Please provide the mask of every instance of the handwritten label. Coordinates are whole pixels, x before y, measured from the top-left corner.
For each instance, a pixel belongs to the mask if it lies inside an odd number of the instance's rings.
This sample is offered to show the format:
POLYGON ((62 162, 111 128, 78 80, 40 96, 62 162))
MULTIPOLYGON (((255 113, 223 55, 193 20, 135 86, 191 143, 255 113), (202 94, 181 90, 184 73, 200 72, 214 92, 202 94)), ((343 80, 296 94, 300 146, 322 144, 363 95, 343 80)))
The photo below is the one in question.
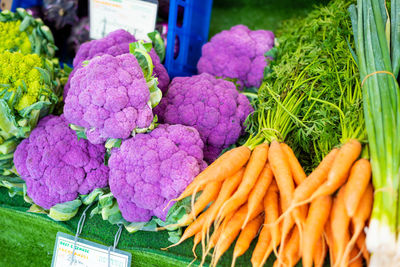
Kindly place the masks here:
POLYGON ((155 28, 157 12, 158 2, 157 0, 149 0, 145 1, 139 0, 90 0, 90 39, 101 39, 109 33, 118 29, 124 29, 134 35, 136 39, 142 39, 150 42, 147 33, 153 32, 155 28))
POLYGON ((66 266, 81 267, 130 267, 131 263, 131 254, 127 252, 115 249, 115 251, 111 248, 109 258, 109 248, 100 244, 79 238, 78 239, 75 246, 75 252, 74 249, 74 236, 59 232, 58 231, 52 261, 52 267, 68 267, 66 266), (74 257, 72 260, 72 254, 74 252, 74 257), (108 265, 109 261, 111 265, 108 265))

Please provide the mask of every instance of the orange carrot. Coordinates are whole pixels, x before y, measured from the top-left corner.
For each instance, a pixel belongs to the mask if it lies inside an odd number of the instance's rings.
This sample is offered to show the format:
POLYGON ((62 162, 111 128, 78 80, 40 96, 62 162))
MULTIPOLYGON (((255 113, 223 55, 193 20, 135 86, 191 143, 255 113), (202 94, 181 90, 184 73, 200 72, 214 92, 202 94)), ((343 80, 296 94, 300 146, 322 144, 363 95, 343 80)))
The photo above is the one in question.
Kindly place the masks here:
POLYGON ((344 201, 344 187, 342 187, 335 198, 332 208, 330 220, 331 226, 331 230, 333 247, 335 255, 334 254, 335 260, 335 266, 340 263, 346 247, 350 239, 349 234, 349 230, 350 218, 347 214, 344 201))
POLYGON ((373 200, 373 188, 370 183, 367 188, 362 197, 362 200, 357 208, 356 212, 351 219, 353 225, 354 231, 353 235, 348 243, 344 252, 341 264, 346 264, 346 261, 354 246, 365 225, 366 222, 369 218, 372 210, 373 200))
POLYGON ((269 255, 272 251, 272 246, 270 230, 268 227, 264 226, 261 229, 257 243, 254 249, 252 254, 251 261, 253 267, 263 266, 264 264, 263 258, 268 258, 269 255))
POLYGON ((366 249, 366 245, 365 241, 366 237, 364 232, 361 232, 356 242, 358 248, 362 253, 363 257, 365 260, 367 264, 367 267, 369 264, 369 258, 370 256, 368 250, 366 249))
POLYGON ((311 198, 314 199, 315 197, 333 194, 336 190, 340 188, 347 180, 350 169, 359 156, 361 151, 361 146, 360 142, 354 139, 352 139, 341 147, 333 163, 328 175, 326 182, 318 188, 318 190, 313 194, 311 198))
POLYGON ((257 235, 262 224, 264 219, 264 215, 260 215, 248 223, 244 229, 241 232, 236 242, 234 249, 232 263, 231 267, 235 266, 236 259, 247 251, 252 241, 257 235))
POLYGON ((329 185, 336 184, 340 184, 339 186, 345 182, 337 182, 340 181, 346 181, 346 177, 350 169, 359 156, 361 152, 361 143, 355 139, 351 139, 341 147, 337 156, 328 175, 327 184, 329 185))
POLYGON ((303 169, 293 151, 287 144, 283 143, 281 143, 282 150, 284 151, 288 159, 289 165, 296 185, 298 185, 303 182, 306 178, 307 177, 303 169))
MULTIPOLYGON (((271 143, 268 159, 275 178, 276 182, 278 186, 282 205, 282 210, 286 211, 289 207, 293 197, 294 187, 294 183, 288 159, 281 146, 278 142, 274 140, 271 143)), ((285 217, 282 227, 281 238, 281 246, 279 250, 283 251, 285 239, 291 228, 294 223, 293 217, 289 214, 290 215, 285 217)))
MULTIPOLYGON (((211 266, 216 266, 220 258, 224 252, 228 249, 239 233, 241 229, 241 226, 244 221, 247 214, 248 208, 247 202, 246 204, 239 208, 239 209, 233 216, 229 221, 226 226, 223 230, 220 235, 217 243, 215 246, 213 255, 211 263, 211 266)), ((263 210, 263 205, 259 205, 252 215, 250 217, 251 220, 260 214, 263 210)))
POLYGON ((281 242, 280 244, 278 256, 277 257, 279 261, 280 259, 280 257, 283 252, 284 251, 285 251, 285 243, 286 239, 288 240, 290 240, 286 238, 289 233, 292 229, 294 224, 295 224, 294 219, 292 214, 293 213, 289 214, 284 218, 282 225, 281 234, 281 239, 280 237, 281 242))
POLYGON ((203 255, 205 250, 205 242, 204 244, 206 233, 208 241, 208 232, 210 227, 212 223, 215 219, 217 215, 219 210, 223 204, 233 193, 236 189, 240 183, 242 179, 244 171, 244 168, 241 168, 238 172, 223 182, 222 186, 217 198, 211 205, 208 209, 208 216, 202 228, 202 239, 203 255))
POLYGON ((261 230, 259 238, 256 247, 253 252, 251 260, 253 266, 263 266, 272 251, 279 245, 280 241, 280 228, 279 224, 272 224, 279 216, 279 203, 278 188, 275 181, 274 179, 268 189, 263 201, 264 205, 265 217, 264 225, 261 230))
POLYGON ((333 266, 335 261, 336 251, 334 251, 333 240, 331 226, 330 219, 330 215, 325 225, 323 235, 329 250, 330 265, 333 266))
POLYGON ((218 181, 214 181, 206 185, 206 186, 192 207, 192 211, 188 214, 183 216, 178 223, 179 226, 185 226, 191 223, 196 217, 196 216, 206 208, 208 204, 216 199, 220 190, 222 183, 223 182, 218 181))
POLYGON ((356 247, 354 247, 351 252, 350 256, 350 260, 348 265, 345 266, 352 267, 362 267, 363 265, 362 257, 361 256, 360 258, 361 254, 358 248, 356 247))
POLYGON ((300 240, 299 229, 295 226, 292 231, 289 239, 287 245, 282 252, 282 255, 284 266, 288 266, 290 267, 295 266, 300 259, 301 258, 301 254, 299 249, 300 245, 300 240))
POLYGON ((181 194, 178 198, 170 201, 178 201, 191 195, 200 188, 208 183, 212 181, 222 181, 238 172, 247 162, 250 156, 251 151, 248 147, 244 146, 240 146, 228 151, 218 158, 204 170, 200 174, 196 176, 192 182, 181 194))
POLYGON ((254 187, 250 193, 248 199, 248 213, 245 220, 244 224, 242 225, 242 229, 245 227, 249 219, 250 214, 251 214, 256 207, 256 206, 261 204, 269 186, 273 178, 273 176, 272 172, 268 163, 266 164, 265 164, 264 168, 260 174, 256 183, 254 187))
POLYGON ((351 218, 354 215, 362 197, 368 185, 371 178, 371 166, 369 160, 365 159, 360 159, 355 162, 351 170, 348 181, 346 184, 345 193, 345 197, 346 211, 351 218))
POLYGON ((327 178, 329 172, 339 150, 337 149, 333 149, 327 154, 316 169, 296 188, 293 194, 293 198, 289 208, 282 214, 277 221, 278 222, 284 218, 290 213, 297 207, 304 205, 312 201, 312 196, 315 191, 322 185, 327 178))
POLYGON ((222 223, 219 228, 214 229, 214 231, 207 245, 207 247, 203 253, 202 261, 201 262, 201 266, 204 264, 206 257, 211 249, 214 248, 214 247, 218 241, 219 237, 220 237, 221 233, 225 228, 227 224, 233 216, 235 214, 234 212, 227 215, 222 223))
POLYGON ((321 236, 318 240, 315 250, 314 259, 313 257, 314 265, 316 267, 323 267, 327 251, 327 246, 324 238, 322 234, 321 236))
POLYGON ((287 156, 286 155, 278 142, 274 140, 271 142, 270 149, 268 157, 269 162, 277 184, 279 189, 281 200, 282 198, 282 208, 284 212, 289 206, 292 200, 294 189, 294 183, 287 156))
POLYGON ((277 254, 276 249, 281 241, 281 231, 280 224, 275 222, 279 216, 280 205, 279 204, 278 188, 275 181, 274 179, 267 191, 267 193, 263 200, 265 211, 265 222, 264 227, 266 227, 270 230, 271 234, 271 243, 275 254, 277 254))
POLYGON ((235 210, 247 201, 250 192, 256 183, 257 179, 262 171, 265 165, 268 155, 268 151, 269 149, 268 144, 264 143, 255 147, 251 155, 246 167, 243 177, 242 181, 237 190, 229 200, 224 204, 219 212, 218 219, 219 220, 223 219, 226 215, 235 210))
POLYGON ((293 203, 301 202, 309 198, 327 178, 328 173, 334 161, 339 150, 337 149, 333 149, 327 154, 315 170, 296 188, 293 197, 293 203))
POLYGON ((324 196, 316 199, 311 203, 308 215, 306 220, 302 248, 302 262, 304 267, 312 267, 313 263, 313 258, 315 253, 315 249, 318 242, 323 232, 326 221, 328 220, 332 203, 332 198, 329 196, 324 196))
POLYGON ((192 249, 193 255, 194 253, 195 258, 197 258, 197 256, 195 252, 195 250, 196 246, 200 243, 201 239, 201 233, 199 232, 195 234, 193 247, 192 249))

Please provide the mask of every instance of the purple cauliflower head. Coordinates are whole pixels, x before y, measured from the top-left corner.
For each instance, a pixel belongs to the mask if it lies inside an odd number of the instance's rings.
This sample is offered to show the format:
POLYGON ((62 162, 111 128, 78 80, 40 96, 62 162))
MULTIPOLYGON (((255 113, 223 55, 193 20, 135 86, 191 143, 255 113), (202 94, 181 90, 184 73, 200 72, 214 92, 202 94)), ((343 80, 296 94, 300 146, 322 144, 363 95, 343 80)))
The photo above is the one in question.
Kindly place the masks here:
MULTIPOLYGON (((97 40, 93 40, 82 44, 79 49, 73 61, 74 70, 70 73, 68 81, 64 88, 64 99, 66 98, 70 87, 70 83, 77 70, 81 68, 84 61, 93 59, 95 57, 108 54, 109 55, 116 56, 129 53, 129 44, 137 41, 133 35, 122 29, 110 33, 104 38, 97 40)), ((158 86, 163 93, 166 92, 170 80, 167 72, 165 68, 161 63, 159 58, 154 49, 152 49, 149 53, 154 66, 153 73, 156 78, 158 78, 158 86)))
POLYGON ((94 144, 101 144, 109 138, 116 138, 125 139, 129 137, 134 130, 148 128, 153 121, 153 114, 151 106, 149 103, 150 97, 150 92, 141 68, 136 58, 131 54, 125 54, 115 57, 107 54, 90 60, 87 66, 79 69, 71 80, 71 86, 66 99, 65 98, 64 115, 68 122, 78 126, 84 127, 86 135, 89 141, 94 144))
POLYGON ((153 215, 165 220, 169 208, 163 210, 171 199, 178 197, 197 174, 205 168, 206 164, 203 160, 203 143, 196 129, 181 125, 168 125, 162 124, 148 134, 138 134, 134 137, 123 141, 121 147, 117 149, 113 149, 109 160, 110 176, 109 182, 111 191, 116 199, 123 217, 129 222, 144 222, 150 220, 153 215))
POLYGON ((212 37, 211 40, 202 47, 202 55, 198 62, 197 68, 199 73, 207 73, 226 78, 237 79, 238 85, 249 87, 259 87, 262 81, 264 69, 267 64, 264 54, 272 48, 274 44, 274 35, 271 31, 261 30, 250 31, 245 25, 236 25, 229 30, 225 30, 212 37))
POLYGON ((159 107, 156 107, 155 112, 161 121, 170 124, 180 124, 194 127, 198 130, 205 145, 204 156, 205 160, 210 163, 216 159, 223 149, 236 142, 243 130, 243 124, 248 115, 253 111, 251 104, 245 95, 239 93, 233 83, 222 79, 217 79, 209 74, 204 73, 190 77, 177 77, 172 80, 166 95, 161 101, 159 107))
POLYGON ((77 198, 78 194, 87 194, 96 188, 106 187, 108 184, 108 167, 103 164, 105 151, 104 147, 99 145, 94 145, 83 139, 79 140, 74 133, 69 127, 63 116, 58 117, 50 115, 41 120, 37 126, 31 133, 28 139, 23 140, 17 148, 14 154, 14 163, 17 171, 26 183, 28 196, 38 205, 46 209, 49 209, 56 204, 71 201, 77 198))

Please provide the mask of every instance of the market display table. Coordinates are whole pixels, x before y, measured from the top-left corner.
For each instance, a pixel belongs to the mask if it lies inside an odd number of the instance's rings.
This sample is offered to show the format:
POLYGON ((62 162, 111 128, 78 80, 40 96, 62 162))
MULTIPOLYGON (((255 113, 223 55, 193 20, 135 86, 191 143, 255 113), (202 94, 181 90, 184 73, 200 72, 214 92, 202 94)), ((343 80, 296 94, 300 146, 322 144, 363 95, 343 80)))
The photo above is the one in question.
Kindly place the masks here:
MULTIPOLYGON (((72 219, 66 222, 56 222, 46 215, 26 212, 30 206, 19 195, 11 199, 4 188, 0 188, 0 242, 1 246, 0 255, 0 267, 17 266, 21 267, 50 266, 57 232, 62 232, 75 235, 78 222, 84 208, 80 209, 79 213, 72 219)), ((124 228, 117 248, 130 252, 132 256, 132 266, 155 267, 174 267, 187 266, 193 259, 192 247, 193 239, 187 241, 166 251, 159 249, 171 245, 166 231, 156 232, 147 232, 139 231, 130 235, 124 228)), ((80 237, 109 246, 113 244, 118 227, 102 220, 101 215, 96 215, 91 218, 87 217, 80 237)), ((255 244, 253 243, 251 249, 236 261, 236 266, 250 266, 250 256, 255 244)), ((220 261, 218 266, 231 266, 232 247, 220 261)), ((196 250, 197 255, 201 255, 201 244, 196 250)), ((265 266, 273 266, 271 258, 265 266)), ((196 261, 192 266, 198 266, 200 261, 196 261)))
MULTIPOLYGON (((84 208, 82 207, 77 215, 68 222, 56 222, 43 214, 28 213, 29 205, 19 196, 10 198, 5 188, 0 188, 0 267, 11 267, 16 266, 20 267, 51 266, 53 250, 57 232, 62 232, 75 235, 78 222, 84 208)), ((220 0, 214 2, 211 21, 210 37, 223 29, 227 29, 236 24, 243 23, 254 29, 259 28, 263 29, 276 30, 280 21, 295 16, 304 16, 313 4, 322 2, 317 0, 305 0, 295 1, 291 0, 273 1, 250 1, 246 0, 234 1, 220 0)), ((193 259, 192 247, 193 239, 188 240, 176 247, 170 248, 167 252, 160 249, 170 245, 167 232, 137 232, 131 235, 124 229, 117 248, 132 253, 132 266, 155 267, 170 267, 187 266, 193 259)), ((99 214, 91 218, 87 217, 80 237, 108 246, 113 244, 118 227, 102 220, 99 214)), ((254 241, 249 250, 242 256, 237 259, 236 266, 251 266, 250 259, 255 243, 254 241)), ((218 266, 231 266, 231 260, 233 245, 218 262, 218 266)), ((270 257, 265 266, 272 266, 274 259, 270 257)), ((197 255, 201 256, 201 244, 196 250, 197 255)), ((196 261, 192 266, 198 266, 200 262, 196 261)))

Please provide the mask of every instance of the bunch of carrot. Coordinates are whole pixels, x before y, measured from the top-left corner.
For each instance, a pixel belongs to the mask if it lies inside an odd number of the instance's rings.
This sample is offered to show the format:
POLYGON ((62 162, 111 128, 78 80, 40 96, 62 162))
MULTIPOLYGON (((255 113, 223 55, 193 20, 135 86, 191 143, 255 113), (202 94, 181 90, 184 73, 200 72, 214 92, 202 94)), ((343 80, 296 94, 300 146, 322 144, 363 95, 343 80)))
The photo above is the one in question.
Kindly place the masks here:
POLYGON ((257 145, 253 150, 246 146, 237 147, 225 153, 195 178, 177 200, 192 196, 192 211, 180 222, 179 226, 188 226, 176 246, 194 235, 194 249, 201 242, 203 250, 202 265, 209 252, 213 249, 211 265, 216 266, 219 260, 237 238, 233 254, 232 267, 237 259, 247 251, 253 239, 259 237, 251 259, 252 266, 262 266, 273 251, 276 256, 275 266, 294 266, 301 258, 304 267, 323 266, 328 249, 332 266, 363 266, 362 257, 368 262, 369 256, 365 246, 365 236, 363 229, 368 223, 372 207, 373 191, 370 181, 371 177, 371 168, 368 160, 360 158, 361 144, 356 140, 350 140, 339 149, 333 149, 311 174, 307 176, 292 150, 287 144, 274 141, 257 145), (200 191, 201 195, 195 200, 194 196, 200 191), (211 228, 213 232, 210 238, 211 228))

